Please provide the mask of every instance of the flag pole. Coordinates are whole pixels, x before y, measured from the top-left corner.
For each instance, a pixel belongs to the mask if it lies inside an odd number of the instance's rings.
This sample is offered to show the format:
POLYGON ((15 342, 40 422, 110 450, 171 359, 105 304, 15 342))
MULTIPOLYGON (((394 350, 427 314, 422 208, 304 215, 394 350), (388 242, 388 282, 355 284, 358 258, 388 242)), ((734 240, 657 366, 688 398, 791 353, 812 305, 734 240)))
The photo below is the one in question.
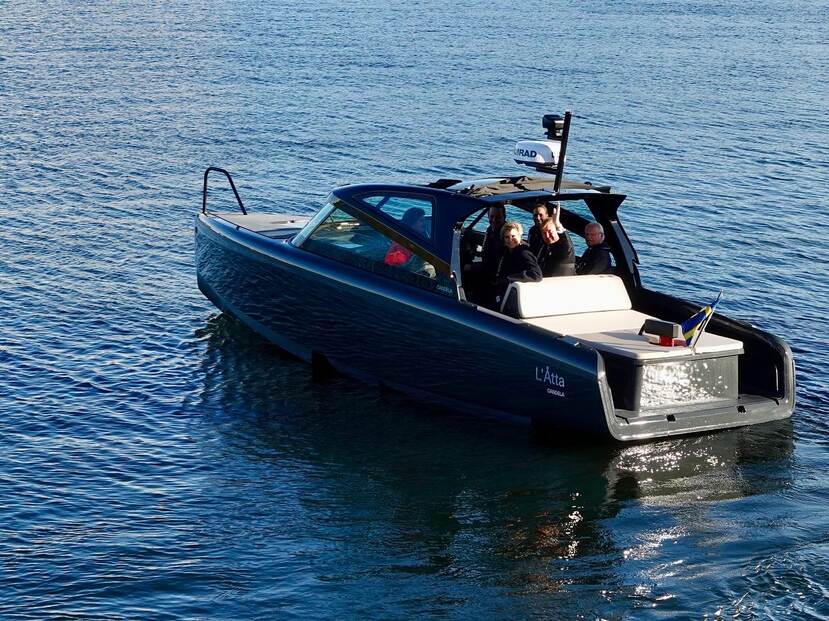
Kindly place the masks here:
POLYGON ((717 298, 710 306, 711 311, 703 321, 699 328, 694 336, 694 340, 691 346, 692 351, 696 354, 696 346, 712 317, 713 317, 716 306, 722 298, 723 292, 722 288, 717 298))

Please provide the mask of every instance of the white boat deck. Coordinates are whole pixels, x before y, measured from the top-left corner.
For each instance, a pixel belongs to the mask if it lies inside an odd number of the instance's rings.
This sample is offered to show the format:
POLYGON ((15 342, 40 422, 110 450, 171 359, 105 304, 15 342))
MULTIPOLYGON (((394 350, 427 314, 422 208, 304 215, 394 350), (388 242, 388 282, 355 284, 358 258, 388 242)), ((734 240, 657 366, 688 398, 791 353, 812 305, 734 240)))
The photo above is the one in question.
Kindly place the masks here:
POLYGON ((270 237, 276 237, 286 233, 296 231, 302 228, 310 219, 309 217, 289 214, 275 214, 251 213, 246 215, 239 213, 215 213, 214 215, 235 225, 270 237))

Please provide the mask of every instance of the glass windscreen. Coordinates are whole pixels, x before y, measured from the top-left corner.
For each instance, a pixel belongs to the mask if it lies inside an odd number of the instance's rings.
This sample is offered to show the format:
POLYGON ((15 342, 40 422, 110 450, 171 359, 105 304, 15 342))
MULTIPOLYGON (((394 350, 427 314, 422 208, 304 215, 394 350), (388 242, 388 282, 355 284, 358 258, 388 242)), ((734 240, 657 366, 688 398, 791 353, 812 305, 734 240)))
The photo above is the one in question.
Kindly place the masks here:
POLYGON ((415 286, 419 288, 451 296, 455 295, 454 286, 448 276, 438 272, 432 264, 416 253, 410 245, 398 243, 358 217, 335 207, 303 240, 301 247, 305 250, 354 267, 415 286))

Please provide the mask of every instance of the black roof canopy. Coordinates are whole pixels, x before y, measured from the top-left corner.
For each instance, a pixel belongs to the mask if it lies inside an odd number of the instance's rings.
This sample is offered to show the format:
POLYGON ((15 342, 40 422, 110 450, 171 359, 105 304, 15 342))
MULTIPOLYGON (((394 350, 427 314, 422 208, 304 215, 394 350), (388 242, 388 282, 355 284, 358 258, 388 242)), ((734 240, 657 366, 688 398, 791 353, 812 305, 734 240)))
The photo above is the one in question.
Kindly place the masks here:
POLYGON ((446 273, 451 262, 451 253, 455 226, 468 218, 471 214, 494 204, 509 201, 515 206, 530 211, 535 198, 550 201, 583 200, 599 220, 615 220, 618 207, 626 199, 624 195, 610 193, 610 187, 596 187, 589 183, 563 182, 559 193, 551 192, 555 180, 550 177, 522 177, 491 178, 479 181, 462 182, 445 188, 412 184, 365 184, 344 186, 334 190, 332 194, 353 209, 361 213, 396 241, 404 241, 406 245, 415 248, 432 259, 437 259, 435 267, 446 273), (431 240, 416 239, 396 219, 370 203, 361 199, 382 194, 423 198, 431 201, 433 205, 432 217, 434 236, 431 240))

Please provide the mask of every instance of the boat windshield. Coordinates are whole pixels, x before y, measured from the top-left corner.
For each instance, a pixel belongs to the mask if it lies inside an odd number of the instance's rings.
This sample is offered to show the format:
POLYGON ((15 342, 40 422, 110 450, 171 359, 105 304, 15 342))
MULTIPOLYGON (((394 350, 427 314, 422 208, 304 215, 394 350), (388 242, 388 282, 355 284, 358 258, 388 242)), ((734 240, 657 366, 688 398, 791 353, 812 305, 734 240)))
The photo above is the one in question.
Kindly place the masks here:
POLYGON ((438 272, 433 264, 418 254, 418 250, 395 241, 361 217, 338 208, 324 210, 329 215, 312 230, 305 233, 301 249, 353 267, 384 277, 393 279, 421 289, 452 297, 456 296, 453 282, 446 273, 438 272))

